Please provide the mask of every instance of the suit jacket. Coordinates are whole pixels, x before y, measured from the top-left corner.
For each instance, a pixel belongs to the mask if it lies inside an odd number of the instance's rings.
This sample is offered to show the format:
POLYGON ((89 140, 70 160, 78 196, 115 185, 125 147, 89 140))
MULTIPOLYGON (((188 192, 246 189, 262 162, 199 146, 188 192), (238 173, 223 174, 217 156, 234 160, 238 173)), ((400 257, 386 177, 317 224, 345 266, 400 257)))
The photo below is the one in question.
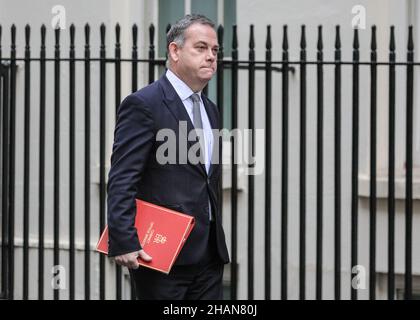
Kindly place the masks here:
MULTIPOLYGON (((161 129, 170 129, 175 132, 177 140, 176 149, 179 160, 179 140, 188 138, 179 131, 179 121, 186 121, 188 133, 194 128, 187 112, 181 100, 164 74, 159 80, 125 98, 118 110, 107 190, 109 241, 109 257, 116 256, 141 249, 134 224, 135 214, 135 197, 140 199, 194 216, 196 221, 195 226, 176 261, 175 265, 187 265, 199 262, 207 246, 210 226, 209 215, 209 199, 215 223, 218 256, 225 263, 229 263, 229 258, 219 212, 219 186, 221 175, 221 154, 218 163, 211 163, 208 175, 203 163, 193 164, 188 160, 183 164, 160 164, 156 158, 156 151, 164 141, 156 141, 156 134, 161 129)), ((217 108, 206 96, 201 96, 213 130, 219 128, 219 117, 217 108)), ((184 141, 189 149, 193 143, 184 141)), ((220 139, 214 141, 214 146, 221 143, 220 139)))

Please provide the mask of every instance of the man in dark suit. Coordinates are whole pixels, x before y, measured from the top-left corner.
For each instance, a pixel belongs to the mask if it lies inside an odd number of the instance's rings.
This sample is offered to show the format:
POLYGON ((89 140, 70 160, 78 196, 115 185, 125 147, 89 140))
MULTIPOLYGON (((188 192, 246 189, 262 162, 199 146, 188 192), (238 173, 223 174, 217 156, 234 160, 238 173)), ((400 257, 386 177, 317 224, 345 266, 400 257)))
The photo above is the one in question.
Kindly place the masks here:
POLYGON ((167 35, 167 43, 169 68, 159 80, 127 97, 120 105, 117 116, 108 186, 109 256, 115 258, 116 263, 129 268, 131 276, 135 283, 137 298, 144 299, 221 299, 223 267, 229 260, 219 209, 219 184, 221 176, 220 136, 211 131, 219 129, 219 117, 217 107, 201 92, 216 71, 218 44, 213 22, 201 15, 187 15, 172 26, 167 35), (149 262, 152 258, 141 248, 134 225, 135 211, 135 197, 150 202, 194 216, 196 223, 169 275, 139 266, 138 258, 149 262), (163 152, 168 143, 158 138, 163 131, 170 129, 178 140, 163 152), (168 151, 176 161, 165 162, 168 151), (187 141, 191 133, 196 133, 194 141, 187 141), (186 129, 184 133, 181 123, 186 129))

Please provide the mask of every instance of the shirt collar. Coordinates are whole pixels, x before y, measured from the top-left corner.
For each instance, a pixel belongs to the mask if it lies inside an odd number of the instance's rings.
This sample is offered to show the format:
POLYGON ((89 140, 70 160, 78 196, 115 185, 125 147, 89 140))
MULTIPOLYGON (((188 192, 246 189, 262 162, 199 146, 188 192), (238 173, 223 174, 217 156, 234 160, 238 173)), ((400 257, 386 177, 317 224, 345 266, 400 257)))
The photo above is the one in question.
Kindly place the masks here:
MULTIPOLYGON (((166 76, 180 98, 183 101, 187 99, 194 93, 190 87, 183 81, 173 72, 169 69, 167 69, 166 76)), ((201 91, 197 92, 196 92, 200 97, 201 99, 201 91)))

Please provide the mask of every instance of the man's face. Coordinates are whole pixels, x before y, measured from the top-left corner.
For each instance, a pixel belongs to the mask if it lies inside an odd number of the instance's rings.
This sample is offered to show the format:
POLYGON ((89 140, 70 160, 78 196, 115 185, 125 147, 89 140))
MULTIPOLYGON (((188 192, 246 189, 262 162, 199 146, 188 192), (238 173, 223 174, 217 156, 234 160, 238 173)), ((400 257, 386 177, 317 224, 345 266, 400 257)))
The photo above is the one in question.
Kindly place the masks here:
POLYGON ((173 57, 176 63, 176 71, 182 78, 194 91, 198 88, 204 87, 210 79, 211 79, 217 68, 217 57, 218 45, 216 32, 214 30, 211 26, 197 23, 192 25, 185 30, 185 39, 183 47, 172 47, 173 57))

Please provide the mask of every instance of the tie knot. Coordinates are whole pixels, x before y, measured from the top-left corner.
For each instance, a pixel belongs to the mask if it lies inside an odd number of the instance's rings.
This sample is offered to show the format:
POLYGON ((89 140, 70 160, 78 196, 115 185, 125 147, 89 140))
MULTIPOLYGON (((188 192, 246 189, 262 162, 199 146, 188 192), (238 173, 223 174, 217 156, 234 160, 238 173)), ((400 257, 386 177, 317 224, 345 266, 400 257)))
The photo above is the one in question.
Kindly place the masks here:
POLYGON ((200 98, 198 94, 196 93, 194 93, 190 96, 193 102, 194 103, 198 103, 200 102, 200 98))

